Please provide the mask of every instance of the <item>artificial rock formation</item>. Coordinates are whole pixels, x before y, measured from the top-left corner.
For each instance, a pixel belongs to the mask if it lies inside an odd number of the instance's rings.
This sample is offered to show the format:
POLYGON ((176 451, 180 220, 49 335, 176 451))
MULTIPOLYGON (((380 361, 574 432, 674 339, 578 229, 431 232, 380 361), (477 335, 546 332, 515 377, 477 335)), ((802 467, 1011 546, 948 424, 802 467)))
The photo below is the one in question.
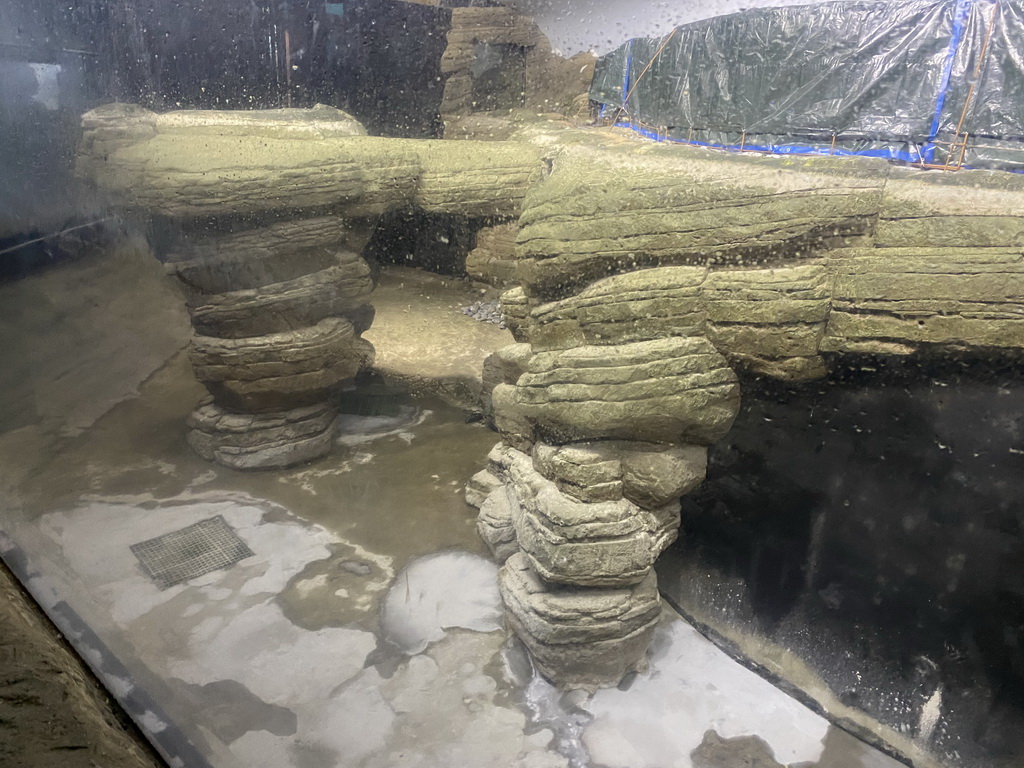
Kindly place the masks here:
POLYGON ((998 353, 1024 349, 1024 223, 1024 182, 1008 174, 973 172, 952 176, 895 168, 877 161, 828 158, 767 158, 642 143, 619 134, 534 127, 509 131, 508 137, 547 145, 551 172, 526 195, 511 254, 509 226, 491 257, 490 234, 473 266, 482 276, 518 284, 502 294, 503 316, 517 343, 495 353, 484 366, 485 409, 503 438, 466 492, 481 509, 477 528, 503 566, 500 580, 511 627, 531 651, 541 672, 562 687, 615 685, 628 670, 641 667, 655 593, 653 562, 679 531, 678 499, 703 480, 708 446, 727 432, 739 406, 739 372, 794 382, 822 377, 835 354, 998 353))
POLYGON ((195 335, 188 351, 195 374, 223 407, 251 413, 279 412, 290 407, 303 407, 322 401, 343 382, 352 378, 372 361, 372 345, 357 337, 354 327, 345 318, 331 317, 311 326, 292 331, 240 338, 220 338, 195 335))
POLYGON ((474 248, 467 256, 465 267, 467 274, 477 280, 496 286, 512 286, 515 282, 515 245, 519 227, 514 223, 506 223, 481 229, 477 234, 474 248))
POLYGON ((680 522, 680 497, 703 481, 708 445, 727 431, 739 409, 739 390, 735 374, 705 338, 684 337, 597 347, 584 346, 557 352, 533 352, 529 344, 517 344, 496 354, 491 374, 498 379, 491 396, 495 423, 504 440, 491 453, 488 468, 473 478, 466 499, 481 506, 477 529, 503 567, 501 585, 511 627, 529 648, 541 672, 561 686, 593 688, 617 683, 626 672, 643 668, 646 648, 658 616, 658 596, 653 566, 659 554, 677 538, 680 522))
POLYGON ((726 434, 739 409, 739 372, 791 381, 819 378, 837 354, 1024 350, 1024 179, 995 173, 926 174, 869 160, 746 156, 646 143, 611 132, 575 130, 566 125, 512 125, 495 141, 417 141, 368 137, 342 113, 324 109, 276 112, 263 124, 256 115, 227 113, 159 115, 111 105, 86 115, 81 171, 119 205, 176 221, 185 235, 172 267, 193 292, 188 304, 198 333, 190 353, 198 375, 213 395, 190 418, 190 442, 200 454, 233 467, 282 466, 326 449, 332 392, 373 355, 359 336, 370 322, 368 271, 359 254, 380 212, 401 207, 485 219, 498 226, 478 239, 478 270, 515 284, 502 297, 503 316, 517 343, 495 353, 485 366, 486 410, 502 439, 467 488, 467 500, 482 508, 477 527, 499 561, 509 624, 530 650, 541 672, 563 687, 615 685, 628 670, 640 668, 659 611, 654 561, 680 532, 679 498, 702 481, 708 446, 726 434))
MULTIPOLYGON (((255 153, 229 171, 216 172, 246 147, 274 145, 284 158, 299 145, 315 140, 365 137, 365 129, 342 112, 325 108, 258 112, 180 112, 161 115, 114 104, 87 114, 79 171, 122 206, 167 219, 181 235, 168 257, 168 266, 188 288, 187 306, 196 332, 188 352, 197 377, 211 393, 188 419, 190 446, 204 458, 235 469, 281 468, 316 459, 334 447, 335 391, 372 360, 372 347, 358 336, 372 323, 370 269, 359 253, 373 226, 367 216, 346 218, 325 210, 302 211, 321 204, 320 182, 278 164, 268 154, 262 169, 255 153), (277 220, 277 209, 289 209, 289 218, 277 220)), ((345 191, 357 184, 340 172, 332 177, 345 191)))
POLYGON ((617 588, 584 590, 570 587, 554 587, 540 579, 523 555, 511 556, 500 571, 499 583, 510 627, 525 644, 540 672, 563 687, 592 689, 620 680, 630 671, 641 671, 646 668, 645 655, 661 613, 660 597, 654 572, 650 573, 636 585, 617 588))
POLYGON ((203 458, 236 469, 284 468, 298 463, 315 459, 330 451, 334 441, 334 424, 337 414, 329 402, 323 402, 282 412, 266 414, 253 414, 233 412, 215 404, 210 396, 202 402, 188 418, 188 444, 203 458))
POLYGON ((543 173, 540 151, 528 144, 394 140, 370 137, 352 117, 329 107, 244 112, 187 111, 158 114, 134 106, 113 104, 86 113, 77 173, 117 207, 155 219, 175 237, 164 258, 188 290, 188 309, 196 334, 188 351, 196 375, 211 394, 188 419, 190 445, 205 458, 236 469, 279 468, 311 460, 332 449, 336 391, 373 360, 373 347, 360 337, 373 323, 371 271, 362 253, 382 212, 414 206, 426 211, 486 218, 516 217, 527 192, 543 173))
POLYGON ((431 212, 495 218, 517 216, 528 189, 539 179, 543 168, 537 148, 509 143, 390 140, 372 137, 349 115, 328 107, 250 112, 188 111, 159 114, 127 105, 109 105, 85 114, 77 171, 116 206, 171 223, 179 238, 167 256, 169 269, 189 288, 188 307, 196 334, 189 351, 196 375, 214 397, 191 416, 189 443, 204 457, 235 468, 281 467, 310 460, 330 450, 333 401, 338 388, 373 361, 373 348, 360 337, 373 322, 371 272, 361 254, 381 213, 412 206, 431 212))
POLYGON ((532 19, 509 8, 500 6, 478 7, 451 8, 451 26, 447 34, 447 46, 440 62, 445 84, 440 110, 446 124, 445 137, 450 138, 461 132, 459 116, 514 105, 545 112, 571 113, 588 111, 588 93, 597 60, 589 51, 566 59, 554 52, 549 41, 532 19), (475 74, 480 62, 481 45, 505 51, 509 58, 504 67, 513 77, 497 92, 480 88, 475 74), (507 103, 504 105, 492 104, 492 100, 507 103))

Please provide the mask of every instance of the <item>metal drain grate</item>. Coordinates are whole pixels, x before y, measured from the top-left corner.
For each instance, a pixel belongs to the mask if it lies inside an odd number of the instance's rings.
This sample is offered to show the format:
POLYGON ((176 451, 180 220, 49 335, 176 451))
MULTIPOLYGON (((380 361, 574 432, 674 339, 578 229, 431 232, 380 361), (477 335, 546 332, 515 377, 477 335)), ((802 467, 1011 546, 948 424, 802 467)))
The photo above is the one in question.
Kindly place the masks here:
POLYGON ((132 545, 130 549, 161 590, 171 586, 232 565, 254 554, 219 514, 182 529, 132 545))

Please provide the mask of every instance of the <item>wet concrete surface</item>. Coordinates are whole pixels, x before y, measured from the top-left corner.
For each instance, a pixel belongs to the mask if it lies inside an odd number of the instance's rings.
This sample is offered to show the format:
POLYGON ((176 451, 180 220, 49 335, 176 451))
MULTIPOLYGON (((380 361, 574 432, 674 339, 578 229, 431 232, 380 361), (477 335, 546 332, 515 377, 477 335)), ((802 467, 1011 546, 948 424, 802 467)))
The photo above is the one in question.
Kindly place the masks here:
MULTIPOLYGON (((127 672, 105 680, 121 699, 143 689, 156 705, 135 715, 154 740, 178 733, 213 767, 448 766, 539 768, 626 768, 753 764, 752 759, 805 768, 888 768, 896 763, 859 743, 725 655, 670 611, 658 629, 649 671, 596 696, 559 692, 534 674, 520 647, 503 632, 495 571, 475 533, 475 511, 462 500, 463 483, 482 466, 496 436, 461 410, 429 396, 397 396, 387 417, 341 416, 337 450, 322 460, 289 471, 244 473, 213 466, 193 455, 185 443, 184 418, 202 394, 183 354, 171 348, 129 390, 138 392, 76 432, 37 444, 19 439, 24 423, 0 436, 5 463, 1 526, 33 564, 36 593, 45 605, 70 605, 97 636, 80 635, 78 651, 88 658, 111 652, 127 672), (251 558, 162 590, 145 574, 129 546, 220 514, 252 551, 251 558)), ((146 329, 146 312, 140 307, 136 327, 146 329)), ((472 323, 453 305, 451 318, 472 323)))

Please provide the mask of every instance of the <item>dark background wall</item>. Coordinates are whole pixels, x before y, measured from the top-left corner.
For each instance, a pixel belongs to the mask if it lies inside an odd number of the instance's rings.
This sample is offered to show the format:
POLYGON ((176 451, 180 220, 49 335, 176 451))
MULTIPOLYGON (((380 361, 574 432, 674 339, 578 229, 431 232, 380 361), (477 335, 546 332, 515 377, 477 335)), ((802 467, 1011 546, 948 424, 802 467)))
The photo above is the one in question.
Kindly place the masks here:
POLYGON ((683 502, 683 535, 659 563, 660 587, 683 611, 724 635, 747 633, 767 644, 748 656, 762 663, 772 645, 780 646, 808 664, 843 703, 865 711, 958 766, 1024 766, 1024 482, 1024 382, 1019 361, 970 360, 924 363, 865 360, 849 363, 824 383, 792 388, 747 381, 742 411, 733 430, 711 453, 708 482, 683 502))
POLYGON ((80 34, 76 23, 91 16, 81 3, 30 3, 23 0, 0 0, 0 244, 11 234, 57 229, 70 219, 77 218, 80 205, 69 184, 68 173, 78 132, 77 116, 96 99, 96 85, 87 81, 90 62, 98 58, 97 47, 87 34, 80 34))
POLYGON ((70 3, 0 0, 0 251, 6 245, 101 215, 76 193, 70 170, 82 111, 116 99, 160 110, 187 108, 253 109, 328 104, 351 112, 377 135, 432 137, 441 135, 439 108, 444 85, 439 66, 450 24, 450 10, 388 0, 252 0, 243 4, 229 0, 80 0, 70 3))

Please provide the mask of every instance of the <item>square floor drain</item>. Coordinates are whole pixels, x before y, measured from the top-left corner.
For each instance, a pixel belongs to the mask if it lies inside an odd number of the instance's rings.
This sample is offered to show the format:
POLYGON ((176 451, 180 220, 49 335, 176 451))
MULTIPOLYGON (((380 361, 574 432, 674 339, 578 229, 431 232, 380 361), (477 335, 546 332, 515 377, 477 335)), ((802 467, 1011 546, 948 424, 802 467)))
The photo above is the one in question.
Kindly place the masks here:
POLYGON ((187 527, 131 546, 131 550, 161 590, 171 586, 232 565, 254 554, 219 514, 187 527))

